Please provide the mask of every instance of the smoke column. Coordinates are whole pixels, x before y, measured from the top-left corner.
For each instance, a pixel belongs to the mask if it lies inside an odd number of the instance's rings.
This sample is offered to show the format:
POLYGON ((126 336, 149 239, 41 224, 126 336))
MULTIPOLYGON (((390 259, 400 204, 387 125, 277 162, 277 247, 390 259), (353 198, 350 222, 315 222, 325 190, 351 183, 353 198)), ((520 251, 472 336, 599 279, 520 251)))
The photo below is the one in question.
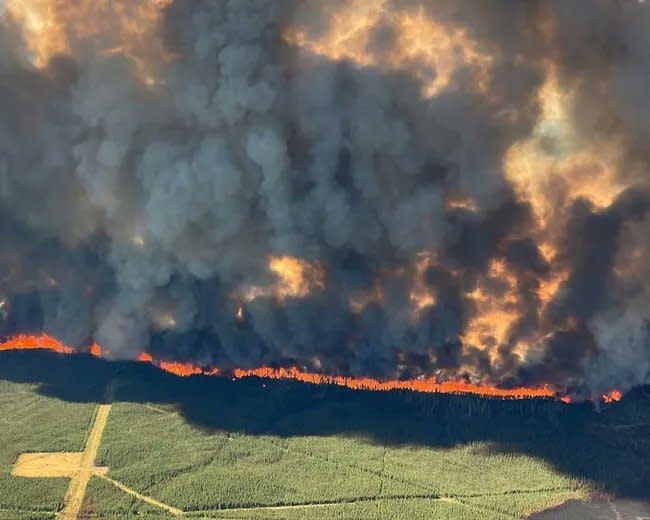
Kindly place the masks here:
POLYGON ((506 386, 548 384, 586 394, 650 383, 650 192, 649 188, 650 88, 650 9, 640 2, 604 0, 511 1, 419 0, 0 0, 0 334, 43 330, 80 350, 97 341, 112 358, 135 359, 145 350, 162 359, 223 367, 295 366, 325 374, 397 378, 432 376, 506 386))

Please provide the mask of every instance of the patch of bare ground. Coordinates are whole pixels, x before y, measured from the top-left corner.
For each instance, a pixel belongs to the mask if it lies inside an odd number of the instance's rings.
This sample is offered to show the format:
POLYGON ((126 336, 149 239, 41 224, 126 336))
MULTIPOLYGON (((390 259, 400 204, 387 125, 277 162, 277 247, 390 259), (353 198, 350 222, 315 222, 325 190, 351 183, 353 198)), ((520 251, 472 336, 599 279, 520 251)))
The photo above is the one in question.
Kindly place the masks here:
POLYGON ((36 478, 67 478, 71 479, 64 501, 65 506, 60 515, 60 520, 77 520, 84 498, 89 480, 93 475, 104 476, 108 473, 108 468, 95 466, 94 464, 110 410, 110 405, 99 405, 94 423, 83 452, 37 453, 24 453, 19 456, 12 469, 12 474, 17 477, 36 478))
POLYGON ((12 470, 14 476, 30 478, 55 478, 72 477, 80 470, 81 466, 82 453, 25 453, 20 455, 12 470))

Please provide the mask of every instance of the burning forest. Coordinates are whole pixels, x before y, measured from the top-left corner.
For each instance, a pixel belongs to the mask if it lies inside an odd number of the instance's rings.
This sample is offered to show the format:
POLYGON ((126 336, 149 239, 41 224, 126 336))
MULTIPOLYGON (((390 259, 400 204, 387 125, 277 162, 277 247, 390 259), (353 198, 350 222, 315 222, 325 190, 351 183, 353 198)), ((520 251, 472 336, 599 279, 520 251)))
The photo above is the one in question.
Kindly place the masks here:
POLYGON ((495 2, 425 0, 0 0, 0 333, 5 339, 0 350, 40 347, 64 353, 87 352, 113 359, 139 359, 180 375, 221 373, 339 384, 353 388, 454 392, 499 396, 620 399, 622 392, 650 382, 650 244, 650 156, 645 141, 650 135, 650 110, 642 95, 650 88, 650 8, 634 0, 495 2))

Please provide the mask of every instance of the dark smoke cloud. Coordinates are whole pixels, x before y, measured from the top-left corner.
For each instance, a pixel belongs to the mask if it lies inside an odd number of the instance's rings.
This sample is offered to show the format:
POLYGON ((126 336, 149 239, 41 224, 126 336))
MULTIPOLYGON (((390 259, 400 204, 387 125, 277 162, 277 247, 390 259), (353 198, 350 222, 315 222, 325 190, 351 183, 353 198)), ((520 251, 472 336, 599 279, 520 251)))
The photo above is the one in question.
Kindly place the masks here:
POLYGON ((500 2, 387 0, 387 13, 421 9, 425 16, 461 31, 491 58, 488 82, 479 88, 470 66, 457 65, 446 88, 431 98, 423 94, 423 71, 433 78, 442 73, 424 62, 399 68, 383 66, 399 38, 389 20, 374 26, 366 52, 378 59, 369 66, 321 55, 286 41, 286 30, 298 27, 312 40, 327 34, 337 12, 350 2, 303 0, 175 0, 165 9, 155 36, 172 58, 155 64, 156 84, 144 83, 132 59, 103 51, 116 46, 108 33, 71 41, 70 52, 54 56, 42 70, 31 64, 24 32, 8 15, 0 26, 0 251, 3 334, 44 329, 80 349, 96 340, 117 357, 134 357, 144 349, 162 357, 224 367, 293 364, 330 372, 407 378, 425 374, 521 384, 548 383, 594 392, 650 382, 650 340, 648 331, 650 196, 646 190, 650 115, 645 97, 650 83, 650 8, 632 1, 500 2), (504 158, 511 146, 532 136, 541 111, 538 95, 551 63, 562 87, 573 92, 572 119, 582 140, 620 144, 622 158, 615 178, 626 189, 604 208, 579 197, 569 200, 561 178, 548 185, 558 207, 547 226, 539 226, 533 206, 504 173, 504 158), (271 287, 278 279, 269 269, 270 255, 301 258, 326 271, 326 282, 302 297, 280 298, 270 293, 242 303, 242 287, 271 287), (515 295, 519 313, 502 344, 492 337, 481 346, 463 342, 468 326, 481 310, 469 295, 479 288, 502 302, 515 295), (563 269, 568 275, 549 304, 539 300, 540 284, 563 269), (435 295, 435 303, 413 314, 412 292, 415 281, 435 295), (489 274, 496 260, 506 267, 515 288, 489 274), (551 261, 542 254, 542 241, 556 242, 559 254, 551 261), (417 258, 426 251, 436 258, 420 273, 417 258), (522 341, 531 345, 525 357, 515 354, 522 341), (464 206, 449 203, 461 196, 473 204, 464 206), (367 298, 358 310, 349 303, 367 298))

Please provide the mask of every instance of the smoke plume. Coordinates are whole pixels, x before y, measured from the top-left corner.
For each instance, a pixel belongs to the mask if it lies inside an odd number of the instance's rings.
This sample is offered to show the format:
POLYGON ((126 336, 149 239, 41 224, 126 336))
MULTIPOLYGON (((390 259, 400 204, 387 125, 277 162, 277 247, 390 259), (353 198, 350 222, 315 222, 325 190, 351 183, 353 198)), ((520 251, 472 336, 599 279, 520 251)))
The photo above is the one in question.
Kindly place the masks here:
POLYGON ((161 358, 222 367, 295 366, 330 374, 409 378, 425 375, 503 385, 546 383, 588 394, 650 382, 650 188, 648 180, 650 124, 650 7, 632 0, 483 1, 466 0, 0 0, 0 333, 44 330, 80 350, 97 341, 114 358, 136 358, 144 349, 161 358))

